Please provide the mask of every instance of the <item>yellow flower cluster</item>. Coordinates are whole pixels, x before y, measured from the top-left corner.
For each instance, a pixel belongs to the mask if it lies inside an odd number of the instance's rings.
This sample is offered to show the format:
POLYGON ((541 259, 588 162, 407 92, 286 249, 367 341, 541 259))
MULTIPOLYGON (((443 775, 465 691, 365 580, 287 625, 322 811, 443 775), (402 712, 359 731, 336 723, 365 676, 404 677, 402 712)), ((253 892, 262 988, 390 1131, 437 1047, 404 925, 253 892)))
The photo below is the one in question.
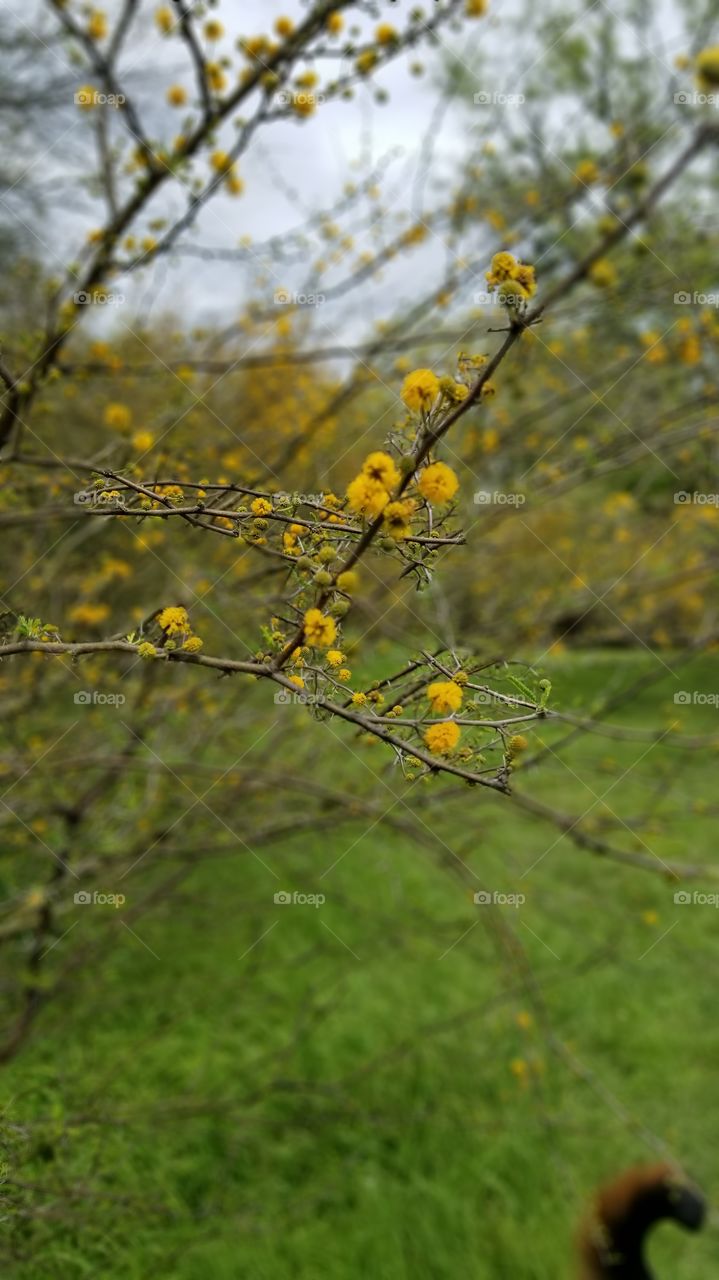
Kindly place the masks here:
POLYGON ((427 690, 427 696, 431 704, 433 712, 440 714, 446 714, 458 711, 461 707, 463 695, 460 687, 452 681, 436 682, 430 685, 427 690))
POLYGON ((436 399, 440 389, 440 381, 430 369, 418 369, 406 376, 402 385, 401 397, 408 410, 415 412, 428 413, 431 409, 436 399))
POLYGON ((436 755, 446 755, 454 749, 460 739, 460 728, 454 721, 448 721, 430 725, 424 735, 424 741, 431 752, 436 755))
POLYGON ((181 606, 171 606, 163 609, 158 616, 158 624, 168 636, 173 637, 181 633, 185 633, 191 630, 189 619, 186 609, 181 606))
POLYGON ((323 614, 319 608, 311 608, 304 613, 304 631, 307 642, 310 646, 328 649, 335 641, 337 632, 336 624, 333 618, 323 614))
POLYGON ((361 473, 348 485, 347 494, 350 510, 372 517, 378 516, 390 501, 390 493, 400 481, 400 474, 392 457, 384 452, 378 451, 372 453, 366 458, 361 473))
POLYGON ((422 470, 418 483, 419 491, 427 501, 440 504, 450 501, 457 491, 459 484, 456 474, 450 467, 440 461, 430 464, 422 470))
POLYGON ((532 297, 536 292, 535 268, 528 264, 521 263, 510 252, 502 251, 493 256, 490 271, 485 274, 491 289, 497 288, 504 301, 523 302, 532 297))

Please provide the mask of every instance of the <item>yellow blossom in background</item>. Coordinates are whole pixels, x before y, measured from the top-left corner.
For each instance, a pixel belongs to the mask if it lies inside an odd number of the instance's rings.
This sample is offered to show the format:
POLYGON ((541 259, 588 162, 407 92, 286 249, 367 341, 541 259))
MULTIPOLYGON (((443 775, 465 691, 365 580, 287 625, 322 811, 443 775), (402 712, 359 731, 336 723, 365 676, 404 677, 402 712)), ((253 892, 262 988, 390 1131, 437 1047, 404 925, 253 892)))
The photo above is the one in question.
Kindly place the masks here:
POLYGON ((311 608, 304 614, 304 630, 307 643, 312 647, 329 648, 336 638, 336 624, 333 618, 323 614, 319 608, 311 608))
POLYGON ((208 83, 210 87, 214 92, 219 93, 223 91, 227 83, 227 78, 222 68, 219 64, 212 62, 208 62, 205 69, 208 83))
POLYGON ((290 36, 294 30, 294 23, 292 19, 286 16, 279 16, 275 22, 274 27, 276 33, 283 38, 290 36))
POLYGON ((351 670, 347 668, 341 668, 337 673, 337 677, 340 681, 344 682, 348 681, 351 677, 351 670))
POLYGON ((172 31, 175 21, 175 17, 172 10, 167 6, 163 6, 155 12, 155 23, 162 34, 168 34, 172 31))
POLYGON ((87 33, 93 40, 102 40, 108 35, 108 27, 107 18, 103 11, 94 10, 89 14, 87 29, 87 33))
POLYGON ((380 45, 386 45, 391 44, 398 39, 398 34, 395 28, 390 23, 382 23, 376 29, 375 34, 375 38, 380 45))
POLYGON ((188 94, 186 89, 181 85, 176 84, 169 87, 166 94, 166 99, 169 105, 175 107, 179 107, 185 105, 188 99, 188 94))
POLYGON ((328 15, 326 22, 326 27, 330 34, 335 35, 339 34, 342 30, 344 26, 344 19, 341 13, 334 11, 328 15))
POLYGON ((423 469, 420 475, 418 486, 420 492, 427 501, 441 504, 450 500, 458 490, 459 484, 457 477, 450 467, 441 462, 435 462, 423 469))
POLYGON ((221 39, 224 34, 224 27, 219 21, 212 19, 206 22, 204 29, 204 34, 207 40, 213 42, 221 39))
POLYGON ((382 485, 386 490, 393 490, 400 481, 400 474, 391 456, 384 452, 378 451, 372 453, 366 458, 362 468, 363 474, 367 476, 373 481, 382 485))
POLYGON ((719 44, 704 49, 698 54, 695 64, 699 83, 702 88, 708 91, 719 86, 719 44))
POLYGON ((460 727, 453 721, 429 725, 424 735, 424 741, 430 751, 436 755, 444 755, 453 750, 460 738, 460 727))
POLYGON ((466 0, 465 13, 467 17, 481 17, 486 14, 488 7, 488 0, 466 0))
POLYGON ((359 574, 354 570, 346 570, 339 574, 337 578, 337 587, 342 591, 348 594, 354 593, 357 589, 359 585, 359 574))
POLYGON ((122 430, 126 429, 130 426, 132 418, 131 412, 127 406, 116 402, 112 402, 107 405, 104 412, 104 424, 112 429, 122 430))
POLYGON ((296 686, 297 688, 302 689, 305 687, 305 680, 300 676, 295 674, 288 677, 289 682, 296 686))
POLYGON ((595 161, 590 159, 586 159, 579 162, 575 171, 575 176, 580 183, 584 185, 591 185, 595 183, 599 180, 599 169, 595 161))
POLYGON ((439 380, 430 369, 419 369, 407 375, 402 386, 401 397, 405 405, 410 411, 423 412, 429 412, 439 392, 439 380))
POLYGON ((451 681, 445 682, 435 682, 427 688, 427 696, 431 704, 433 712, 440 714, 445 714, 455 712, 460 709, 463 696, 461 688, 455 683, 451 681))
POLYGON ((69 612, 69 620, 80 625, 98 626, 107 620, 110 614, 110 607, 105 603, 86 602, 75 605, 69 612))
POLYGON ((618 278, 618 274, 614 264, 607 259, 598 259, 589 270, 589 277, 590 281, 599 287, 607 288, 614 286, 617 282, 618 278))
POLYGON ((137 431, 132 437, 132 446, 139 451, 144 452, 152 448, 154 441, 154 435, 148 431, 137 431))
POLYGON ((377 60, 377 55, 374 50, 369 49, 361 53, 356 60, 355 65, 356 69, 359 74, 365 75, 369 74, 376 64, 377 60))

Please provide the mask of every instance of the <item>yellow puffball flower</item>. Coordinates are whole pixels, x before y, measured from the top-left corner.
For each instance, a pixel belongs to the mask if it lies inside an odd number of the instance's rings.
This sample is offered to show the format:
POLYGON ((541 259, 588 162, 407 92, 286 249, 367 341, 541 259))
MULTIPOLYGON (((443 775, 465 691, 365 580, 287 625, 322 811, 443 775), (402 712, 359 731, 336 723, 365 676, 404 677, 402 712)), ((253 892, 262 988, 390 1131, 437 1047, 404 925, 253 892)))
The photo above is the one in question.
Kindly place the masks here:
POLYGON ((390 23, 382 23, 376 28, 375 35, 378 44, 383 45, 388 45, 394 43, 398 38, 398 34, 395 28, 390 23))
POLYGON ((441 462, 435 462, 423 469, 420 476, 418 487, 421 494, 428 501, 441 504, 449 501, 458 490, 459 482, 454 472, 445 464, 441 462))
POLYGON ((422 412, 429 412, 439 392, 439 380, 430 369, 419 369, 407 375, 404 380, 401 393, 401 397, 408 410, 422 412))
POLYGON ((431 704, 433 712, 440 714, 446 714, 458 711, 461 707, 463 695, 460 687, 452 681, 446 682, 435 682, 427 688, 427 696, 431 704))
POLYGON ((707 90, 719 86, 719 44, 705 48, 698 55, 695 63, 699 83, 702 88, 707 90))
POLYGON ((361 53, 357 58, 355 63, 355 67, 358 73, 362 75, 366 75, 370 73, 374 67, 377 61, 377 55, 374 50, 370 49, 361 53))
POLYGON ((158 625, 171 637, 190 630, 190 624, 188 615, 186 609, 181 606, 168 606, 161 611, 157 618, 158 625))
POLYGON ((351 703, 355 706, 364 706, 367 702, 367 697, 365 693, 361 691, 357 691, 352 694, 351 703))
POLYGON ((327 660, 330 666, 336 667, 341 666, 344 660, 344 655, 340 650, 334 649, 329 649, 326 655, 327 660))
POLYGON ((449 753, 458 743, 460 736, 460 728, 454 721, 429 725, 424 735, 425 744, 434 755, 444 755, 449 753))
POLYGON ((311 608, 304 614, 304 631, 307 644, 313 647, 330 648, 336 637, 336 624, 333 618, 323 614, 319 608, 311 608))
POLYGON ((410 500, 390 502, 383 508, 383 526, 389 535, 398 540, 407 538, 411 533, 411 528, 409 522, 414 511, 414 503, 410 500))
POLYGON ((465 13, 467 17, 479 17, 484 16, 487 11, 488 5, 488 0, 466 0, 465 13))
POLYGON ((381 451, 375 451, 367 456, 362 467, 363 474, 367 476, 372 480, 382 485, 386 490, 392 490, 399 483, 400 474, 391 455, 381 451))
POLYGON ((282 38, 287 38, 294 32, 294 23, 292 19, 286 16, 279 16, 275 22, 274 27, 275 32, 282 38))
POLYGON ((576 167, 574 175, 578 182, 584 185, 591 185, 595 183, 599 180, 599 169, 595 161, 591 159, 583 159, 576 167))
POLYGON ((207 40, 212 41, 218 41, 224 36, 224 27, 219 21, 212 19, 206 22, 204 29, 204 34, 207 40))
POLYGON ((90 38, 96 40, 102 40, 107 36, 108 30, 108 25, 106 15, 101 10, 94 10, 89 14, 87 29, 87 33, 90 38))
POLYGON ((237 196, 241 195, 244 191, 245 185, 244 181, 236 172, 232 171, 228 176, 225 182, 225 189, 230 195, 237 196))
POLYGON ((174 25, 175 19, 173 12, 168 6, 163 6, 155 12, 155 23, 162 34, 169 34, 172 30, 174 25))
POLYGON ((223 91, 227 83, 227 78, 222 68, 218 63, 208 62, 205 67, 208 84, 214 92, 219 93, 223 91))
POLYGON ((202 649, 204 641, 198 636, 190 636, 185 641, 182 646, 183 651, 190 653, 197 653, 202 649))
POLYGON ((273 511, 272 503, 267 499, 259 497, 253 500, 251 504, 251 510, 254 515, 258 517, 263 517, 268 515, 273 511))
POLYGON ((169 87, 166 94, 166 99, 169 105, 176 107, 180 107, 186 104, 188 98, 188 94, 184 86, 175 84, 169 87))
POLYGON ((526 750, 529 745, 528 739, 524 735, 516 734, 509 739, 507 750, 509 756, 513 757, 526 750))
POLYGON ((152 432, 146 431, 138 431, 132 437, 132 446, 140 452, 144 452, 152 448, 155 438, 152 432))
POLYGON ((154 658, 157 654, 157 651, 154 645, 149 642, 142 642, 137 647, 137 652, 140 657, 144 659, 154 658))
POLYGON ((336 35, 340 33, 344 26, 344 19, 341 13, 334 11, 327 16, 326 25, 328 32, 332 35, 336 35))
POLYGON ((295 114, 303 118, 311 116, 316 110, 318 101, 316 95, 307 91, 301 91, 293 94, 291 105, 295 114))
POLYGON ((228 172, 232 165, 232 160, 225 151, 217 150, 210 154, 210 163, 213 169, 220 173, 228 172))
POLYGON ((486 273, 486 279, 491 286, 496 286, 512 278, 514 272, 518 264, 514 256, 510 252, 503 251, 494 255, 491 262, 490 271, 486 273))
POLYGON ((347 594, 353 594, 357 589, 360 581, 358 573, 353 570, 345 570, 337 576, 337 586, 339 590, 347 594))
POLYGON ((389 502, 389 495, 384 486, 362 473, 351 481, 347 489, 348 504, 351 511, 370 516, 377 516, 389 502))
POLYGON ((617 283, 618 274, 614 264, 607 259, 599 259, 591 267, 588 274, 590 281, 599 287, 604 288, 611 287, 617 283))
POLYGON ((131 412, 127 406, 114 402, 109 404, 105 407, 104 416, 104 424, 113 429, 123 430, 129 427, 131 423, 131 412))
POLYGON ((338 680, 344 682, 348 681, 351 677, 351 670, 347 668, 343 668, 338 671, 337 676, 338 680))

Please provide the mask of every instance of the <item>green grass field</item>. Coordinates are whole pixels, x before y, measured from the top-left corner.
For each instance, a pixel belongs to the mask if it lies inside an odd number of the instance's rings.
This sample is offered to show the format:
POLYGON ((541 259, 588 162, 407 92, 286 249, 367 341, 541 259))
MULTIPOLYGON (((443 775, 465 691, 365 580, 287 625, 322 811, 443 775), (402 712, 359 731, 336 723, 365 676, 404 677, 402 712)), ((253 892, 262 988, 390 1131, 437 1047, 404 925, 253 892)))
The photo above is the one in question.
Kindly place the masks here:
MULTIPOLYGON (((600 1179, 666 1145, 712 1196, 719 1108, 714 1080, 719 1043, 715 974, 719 912, 709 905, 676 906, 671 880, 595 856, 501 797, 432 781, 409 786, 392 771, 382 747, 367 750, 341 729, 312 726, 316 777, 348 791, 346 819, 291 832, 302 801, 278 794, 273 818, 286 817, 289 834, 253 855, 239 842, 233 857, 208 857, 128 930, 114 920, 115 941, 76 972, 71 988, 44 1010, 34 1035, 4 1073, 6 1165, 12 1196, 24 1209, 11 1223, 18 1280, 157 1280, 318 1280, 456 1280, 544 1280, 571 1275, 571 1236, 589 1189, 600 1179), (489 891, 526 895, 521 906, 476 906, 461 864, 489 891), (279 890, 326 896, 323 905, 275 905, 279 890), (390 825, 351 808, 357 796, 369 797, 397 823, 390 825)), ((585 735, 515 777, 515 787, 586 818, 586 827, 625 849, 715 865, 716 752, 585 735)), ((680 719, 683 733, 715 733, 717 708, 673 705, 676 688, 713 691, 717 659, 707 656, 669 675, 611 718, 614 725, 650 728, 680 719)), ((585 710, 657 665, 643 652, 557 658, 546 664, 559 709, 585 710)), ((692 1239, 666 1225, 652 1242, 658 1273, 674 1280, 705 1280, 716 1256, 716 1227, 692 1239)), ((96 908, 77 927, 106 941, 109 918, 96 908)), ((555 747, 568 728, 548 723, 538 737, 555 747)), ((244 831, 241 801, 234 826, 244 831)))

